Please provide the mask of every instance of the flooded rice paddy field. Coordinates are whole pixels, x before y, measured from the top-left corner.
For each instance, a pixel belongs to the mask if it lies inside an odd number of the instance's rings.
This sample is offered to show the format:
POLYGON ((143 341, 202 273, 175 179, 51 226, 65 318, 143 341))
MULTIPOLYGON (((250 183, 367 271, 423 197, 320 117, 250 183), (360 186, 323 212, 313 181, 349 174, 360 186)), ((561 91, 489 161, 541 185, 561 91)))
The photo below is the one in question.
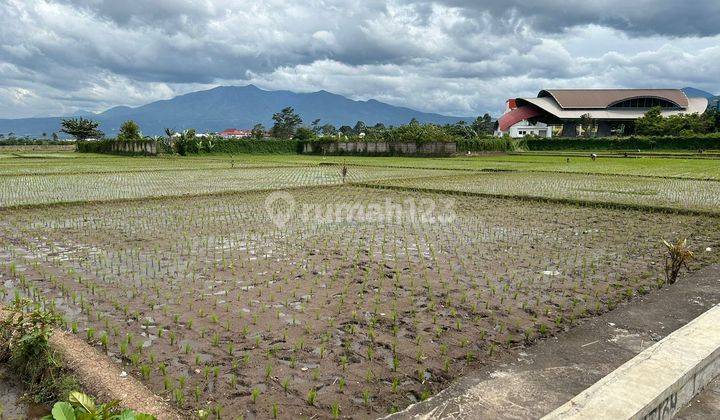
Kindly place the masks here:
MULTIPOLYGON (((0 208, 4 207, 72 202, 105 201, 169 196, 213 194, 250 190, 262 190, 308 186, 342 185, 343 179, 338 166, 320 166, 255 168, 242 167, 219 169, 195 169, 101 173, 84 173, 0 176, 0 208)), ((349 171, 345 182, 364 182, 382 179, 437 176, 454 173, 445 170, 365 167, 356 167, 349 171)))
POLYGON ((452 176, 430 177, 422 179, 386 179, 375 182, 382 185, 409 188, 464 192, 491 195, 545 198, 647 206, 720 213, 720 182, 695 179, 679 179, 587 174, 514 172, 501 172, 452 176))
POLYGON ((376 417, 432 395, 465 372, 498 357, 509 348, 526 345, 569 326, 578 319, 609 310, 622 301, 660 286, 663 276, 662 238, 687 237, 697 256, 696 266, 716 261, 720 238, 718 218, 658 214, 510 200, 382 190, 347 186, 321 188, 295 189, 280 197, 257 191, 210 197, 171 198, 142 202, 70 205, 4 211, 0 223, 0 281, 6 303, 23 294, 63 313, 68 329, 80 335, 184 410, 211 409, 232 417, 256 418, 301 416, 327 418, 337 416, 376 417))

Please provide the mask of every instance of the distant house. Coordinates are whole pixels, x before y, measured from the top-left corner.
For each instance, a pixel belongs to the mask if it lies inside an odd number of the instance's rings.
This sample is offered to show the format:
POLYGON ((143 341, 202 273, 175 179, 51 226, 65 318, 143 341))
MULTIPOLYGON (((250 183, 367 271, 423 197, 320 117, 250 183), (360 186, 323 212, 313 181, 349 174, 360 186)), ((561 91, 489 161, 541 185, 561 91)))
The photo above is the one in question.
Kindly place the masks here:
POLYGON ((231 128, 223 131, 219 133, 219 136, 228 139, 233 139, 248 138, 252 136, 251 130, 247 129, 241 129, 231 128))

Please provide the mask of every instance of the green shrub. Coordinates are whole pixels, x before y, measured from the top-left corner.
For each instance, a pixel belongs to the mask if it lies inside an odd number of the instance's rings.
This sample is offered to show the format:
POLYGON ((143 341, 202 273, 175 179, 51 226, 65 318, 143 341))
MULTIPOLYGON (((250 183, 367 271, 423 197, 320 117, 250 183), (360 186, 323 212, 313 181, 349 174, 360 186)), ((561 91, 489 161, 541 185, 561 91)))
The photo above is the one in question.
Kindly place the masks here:
POLYGON ((513 139, 505 137, 502 138, 496 137, 491 138, 462 139, 457 141, 457 146, 458 152, 475 152, 496 151, 500 152, 517 151, 522 150, 526 148, 526 139, 513 139))
POLYGON ((714 150, 720 149, 720 136, 714 135, 697 135, 686 137, 652 136, 639 136, 608 138, 553 138, 549 139, 541 138, 525 139, 526 149, 532 151, 588 150, 586 151, 609 150, 714 150))
POLYGON ((59 401, 54 404, 50 415, 43 417, 42 420, 73 420, 77 419, 94 420, 154 420, 155 417, 147 414, 139 413, 132 410, 119 408, 119 404, 116 400, 106 404, 96 404, 91 397, 83 393, 76 391, 72 391, 68 397, 68 401, 59 401))
POLYGON ((76 141, 76 148, 77 152, 84 153, 112 153, 112 144, 114 140, 102 140, 98 141, 76 141))
MULTIPOLYGON (((188 137, 177 139, 173 142, 163 138, 157 140, 147 139, 123 142, 127 144, 134 143, 141 147, 150 142, 155 142, 158 154, 169 154, 192 155, 213 153, 234 154, 296 154, 301 152, 301 142, 294 140, 285 140, 271 139, 267 140, 247 139, 242 140, 213 138, 188 137)), ((145 155, 143 151, 133 152, 125 152, 113 150, 113 144, 119 140, 107 139, 98 141, 77 141, 76 150, 81 153, 93 153, 127 155, 145 155)))
POLYGON ((60 395, 66 395, 70 390, 78 388, 76 380, 64 370, 48 341, 52 331, 52 327, 58 323, 60 318, 54 314, 36 308, 27 310, 35 305, 29 301, 20 299, 15 301, 8 311, 11 315, 0 323, 0 361, 7 361, 12 370, 23 382, 29 394, 36 403, 47 403, 53 401, 60 395))
POLYGON ((450 134, 441 126, 433 124, 428 124, 410 123, 410 124, 389 128, 382 130, 368 130, 366 137, 360 138, 355 136, 347 141, 367 141, 386 142, 391 143, 395 142, 402 143, 414 143, 419 144, 431 142, 451 142, 459 140, 460 137, 450 134))

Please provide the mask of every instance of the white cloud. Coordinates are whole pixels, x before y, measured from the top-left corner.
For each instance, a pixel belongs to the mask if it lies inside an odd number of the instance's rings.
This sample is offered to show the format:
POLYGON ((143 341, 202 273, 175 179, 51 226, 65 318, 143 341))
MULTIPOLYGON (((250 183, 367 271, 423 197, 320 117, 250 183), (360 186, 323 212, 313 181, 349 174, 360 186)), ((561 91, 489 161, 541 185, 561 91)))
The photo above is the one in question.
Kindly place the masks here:
POLYGON ((712 91, 720 91, 714 73, 720 63, 719 30, 705 24, 710 18, 718 18, 717 2, 700 2, 691 9, 675 1, 644 0, 630 9, 628 3, 610 0, 572 5, 560 25, 558 10, 568 9, 567 1, 545 0, 531 12, 514 0, 485 2, 404 0, 380 1, 308 0, 300 2, 235 0, 5 0, 0 6, 0 118, 69 113, 81 108, 97 111, 119 104, 136 105, 217 84, 255 83, 265 88, 310 91, 323 89, 359 99, 373 98, 422 110, 467 115, 500 111, 506 97, 532 94, 545 87, 681 86, 690 85, 712 91), (15 99, 18 92, 25 92, 22 102, 15 99))

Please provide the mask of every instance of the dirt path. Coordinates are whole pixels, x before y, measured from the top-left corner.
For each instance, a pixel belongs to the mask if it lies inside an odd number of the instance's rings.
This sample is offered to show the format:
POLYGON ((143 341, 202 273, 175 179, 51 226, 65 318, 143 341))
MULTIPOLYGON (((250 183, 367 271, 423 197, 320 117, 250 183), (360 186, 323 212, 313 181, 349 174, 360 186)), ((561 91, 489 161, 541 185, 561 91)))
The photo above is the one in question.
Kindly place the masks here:
MULTIPOLYGON (((464 377, 436 396, 391 417, 398 418, 448 419, 493 418, 538 418, 559 406, 642 351, 716 304, 720 303, 720 266, 711 266, 698 271, 676 283, 598 317, 588 319, 571 330, 527 349, 521 349, 499 362, 489 362, 487 367, 464 377)), ((712 393, 712 385, 701 395, 706 401, 718 396, 712 393)), ((687 410, 682 413, 689 419, 694 412, 687 410)), ((701 408, 713 407, 710 403, 701 408)))
MULTIPOLYGON (((107 357, 81 339, 63 331, 55 330, 49 340, 51 346, 62 360, 65 367, 75 374, 84 391, 101 401, 119 400, 121 407, 131 408, 137 411, 153 415, 159 420, 182 419, 181 414, 164 400, 151 391, 137 379, 129 375, 107 357)), ((22 395, 22 389, 15 383, 15 379, 6 371, 4 366, 0 366, 0 408, 6 407, 5 413, 0 412, 0 418, 27 418, 28 407, 19 400, 22 395), (19 413, 23 414, 15 417, 19 413)), ((0 317, 7 318, 11 314, 0 307, 0 317)))
POLYGON ((50 344, 62 358, 66 367, 74 371, 82 385, 94 396, 100 400, 108 401, 116 399, 120 401, 121 406, 131 408, 137 411, 154 415, 158 420, 183 418, 167 402, 151 392, 148 388, 133 377, 123 371, 107 357, 79 338, 65 332, 57 331, 50 337, 50 344))

